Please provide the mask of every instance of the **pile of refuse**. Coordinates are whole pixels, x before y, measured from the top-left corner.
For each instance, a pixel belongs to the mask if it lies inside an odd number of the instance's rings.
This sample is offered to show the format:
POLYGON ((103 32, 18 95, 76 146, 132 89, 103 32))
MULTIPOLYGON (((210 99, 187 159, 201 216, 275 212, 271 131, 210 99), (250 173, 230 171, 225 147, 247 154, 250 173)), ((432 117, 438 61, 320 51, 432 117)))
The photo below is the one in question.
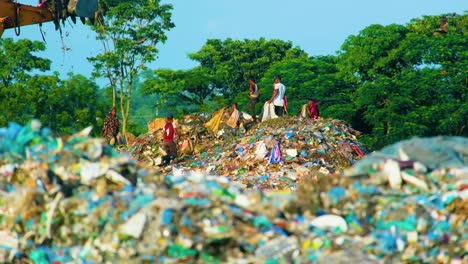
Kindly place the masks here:
POLYGON ((468 138, 455 137, 417 138, 392 145, 358 160, 354 148, 346 158, 337 153, 341 142, 354 137, 341 121, 323 120, 292 129, 279 123, 261 124, 250 134, 226 139, 224 143, 205 142, 211 148, 195 153, 193 160, 183 160, 166 171, 133 158, 131 153, 118 152, 101 139, 89 137, 89 128, 74 135, 57 138, 35 120, 23 127, 13 123, 0 130, 0 262, 67 263, 287 263, 377 263, 400 262, 429 263, 462 263, 467 261, 468 173, 467 159, 468 138), (265 170, 253 177, 266 173, 268 179, 251 179, 236 164, 255 157, 256 147, 239 150, 239 146, 265 141, 270 128, 275 131, 272 137, 285 153, 287 149, 295 149, 299 154, 271 160, 268 154, 251 165, 254 171, 266 161, 265 170), (282 170, 296 175, 295 186, 281 183, 281 177, 288 177, 286 172, 277 178, 270 176, 282 170), (354 164, 342 171, 330 162, 339 157, 348 160, 352 157, 354 164), (309 169, 302 176, 293 164, 309 169), (318 151, 324 151, 336 157, 329 158, 318 151), (321 158, 325 161, 317 166, 314 161, 321 158), (322 149, 321 143, 326 141, 328 149, 322 149), (277 181, 276 185, 260 182, 277 181), (230 164, 227 169, 223 162, 230 164))
MULTIPOLYGON (((468 259, 468 179, 468 139, 463 137, 441 137, 415 138, 399 142, 372 153, 337 175, 327 179, 321 177, 319 184, 303 185, 297 193, 297 200, 293 202, 295 208, 311 208, 316 215, 332 213, 340 219, 342 227, 348 230, 342 234, 333 234, 334 239, 354 241, 357 237, 358 251, 392 262, 417 263, 465 263, 468 259)), ((339 257, 348 252, 346 246, 339 256, 336 251, 325 253, 339 257)), ((322 223, 336 229, 339 220, 334 226, 329 223, 322 223)), ((313 221, 319 221, 316 217, 313 221)))
MULTIPOLYGON (((202 168, 212 174, 224 176, 244 184, 246 188, 266 190, 273 190, 296 189, 296 182, 305 175, 310 175, 312 171, 319 171, 324 174, 330 175, 351 165, 370 151, 357 140, 355 130, 350 127, 343 121, 330 119, 320 119, 308 122, 296 117, 285 117, 269 120, 252 126, 247 131, 233 130, 226 126, 214 135, 204 128, 201 118, 187 118, 178 122, 178 127, 181 131, 180 143, 190 141, 193 151, 176 161, 176 166, 188 170, 194 170, 202 168)), ((158 160, 163 154, 158 147, 161 140, 159 129, 139 137, 134 141, 129 150, 133 157, 150 165, 159 164, 158 160)))

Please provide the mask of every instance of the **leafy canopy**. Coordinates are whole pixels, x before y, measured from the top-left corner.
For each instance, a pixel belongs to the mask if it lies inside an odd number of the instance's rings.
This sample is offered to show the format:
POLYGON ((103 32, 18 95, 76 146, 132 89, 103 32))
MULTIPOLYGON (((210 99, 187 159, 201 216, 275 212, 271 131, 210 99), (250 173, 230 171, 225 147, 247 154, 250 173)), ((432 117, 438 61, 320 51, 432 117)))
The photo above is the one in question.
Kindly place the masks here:
POLYGON ((121 129, 124 135, 130 118, 133 87, 138 76, 142 71, 146 69, 146 64, 155 60, 158 52, 157 44, 165 42, 167 38, 166 32, 175 26, 171 20, 171 15, 172 5, 168 4, 161 4, 159 0, 115 1, 103 0, 101 4, 104 5, 103 20, 96 24, 93 29, 97 32, 98 36, 97 38, 102 41, 104 51, 93 58, 88 58, 94 67, 93 76, 107 78, 112 91, 112 106, 116 105, 117 98, 120 103, 120 111, 122 115, 121 129))

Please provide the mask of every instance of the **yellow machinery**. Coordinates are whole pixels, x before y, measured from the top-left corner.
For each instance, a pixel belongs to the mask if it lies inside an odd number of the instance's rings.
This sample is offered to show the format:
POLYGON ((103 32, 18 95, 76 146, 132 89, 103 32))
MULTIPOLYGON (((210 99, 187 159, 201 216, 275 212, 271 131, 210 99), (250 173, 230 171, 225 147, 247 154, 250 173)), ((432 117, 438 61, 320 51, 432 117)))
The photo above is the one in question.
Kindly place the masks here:
POLYGON ((14 28, 17 35, 19 35, 21 25, 22 26, 36 24, 47 22, 54 21, 54 16, 53 11, 49 9, 44 7, 38 7, 27 5, 17 3, 10 0, 0 0, 0 37, 1 37, 5 29, 14 28))

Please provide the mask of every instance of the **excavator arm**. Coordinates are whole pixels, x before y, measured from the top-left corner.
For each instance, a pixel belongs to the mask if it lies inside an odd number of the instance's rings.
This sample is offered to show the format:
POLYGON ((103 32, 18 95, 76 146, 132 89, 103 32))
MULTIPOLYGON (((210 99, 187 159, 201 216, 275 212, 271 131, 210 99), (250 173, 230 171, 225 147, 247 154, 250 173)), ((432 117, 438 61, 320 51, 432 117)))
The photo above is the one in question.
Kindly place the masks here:
POLYGON ((44 22, 54 21, 54 16, 52 11, 47 8, 43 7, 38 7, 27 5, 15 3, 10 0, 0 0, 0 38, 5 29, 14 28, 18 28, 17 34, 19 34, 19 28, 22 26, 37 24, 44 22))

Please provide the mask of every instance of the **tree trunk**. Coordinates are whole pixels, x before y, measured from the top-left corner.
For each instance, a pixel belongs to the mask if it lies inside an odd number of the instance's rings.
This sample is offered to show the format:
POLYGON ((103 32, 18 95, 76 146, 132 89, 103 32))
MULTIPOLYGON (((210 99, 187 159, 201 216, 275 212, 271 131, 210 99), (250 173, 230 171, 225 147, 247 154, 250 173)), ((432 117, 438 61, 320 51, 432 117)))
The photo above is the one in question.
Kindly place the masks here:
POLYGON ((123 78, 121 79, 120 84, 120 107, 122 115, 122 121, 121 132, 122 136, 125 140, 126 144, 128 142, 127 135, 126 136, 127 129, 127 125, 129 121, 130 115, 131 98, 132 90, 133 76, 129 76, 128 78, 129 78, 128 82, 125 82, 123 78), (126 89, 124 91, 124 85, 126 89))

